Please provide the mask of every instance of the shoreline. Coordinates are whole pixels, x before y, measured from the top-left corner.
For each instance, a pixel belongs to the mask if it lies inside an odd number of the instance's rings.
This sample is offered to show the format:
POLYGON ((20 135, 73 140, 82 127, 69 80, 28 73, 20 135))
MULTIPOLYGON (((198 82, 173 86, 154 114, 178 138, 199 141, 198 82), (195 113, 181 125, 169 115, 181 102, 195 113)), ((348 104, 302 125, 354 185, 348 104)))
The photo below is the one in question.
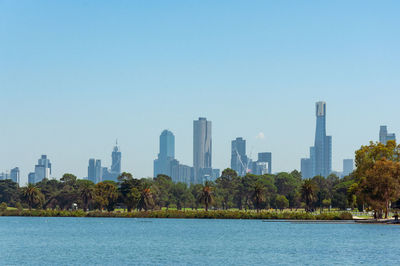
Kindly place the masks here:
POLYGON ((71 211, 55 210, 8 210, 0 212, 0 216, 29 217, 64 217, 113 218, 164 218, 187 219, 226 219, 271 220, 304 221, 335 221, 354 220, 350 212, 340 212, 315 214, 300 212, 259 211, 261 212, 250 211, 212 210, 207 211, 203 210, 162 210, 144 211, 122 212, 113 212, 91 211, 85 212, 82 210, 71 211))

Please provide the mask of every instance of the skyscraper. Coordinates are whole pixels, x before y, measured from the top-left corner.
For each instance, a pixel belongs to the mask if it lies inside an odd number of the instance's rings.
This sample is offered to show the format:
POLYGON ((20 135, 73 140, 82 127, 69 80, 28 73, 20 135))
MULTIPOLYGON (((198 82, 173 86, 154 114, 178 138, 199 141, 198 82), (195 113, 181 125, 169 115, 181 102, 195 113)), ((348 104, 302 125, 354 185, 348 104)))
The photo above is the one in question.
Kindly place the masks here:
POLYGON ((261 163, 267 163, 268 165, 268 169, 267 173, 270 174, 272 173, 272 153, 270 152, 261 152, 263 153, 258 153, 258 162, 261 163))
POLYGON ((10 179, 14 182, 19 184, 20 182, 20 171, 18 167, 13 168, 10 172, 10 179))
POLYGON ((306 157, 301 160, 302 164, 302 174, 304 178, 309 178, 314 176, 319 175, 326 177, 332 172, 332 137, 326 135, 326 102, 316 102, 316 129, 314 146, 310 148, 310 160, 308 162, 306 157), (311 176, 307 175, 311 174, 311 176))
POLYGON ((91 182, 96 183, 96 171, 95 160, 96 159, 93 158, 89 159, 88 170, 88 180, 93 181, 91 182))
POLYGON ((203 169, 207 168, 212 170, 212 140, 211 136, 212 132, 211 128, 212 126, 211 121, 207 121, 207 119, 201 117, 193 122, 193 156, 194 178, 194 183, 203 183, 203 173, 204 173, 203 169))
POLYGON ((51 165, 50 161, 47 157, 47 155, 42 155, 40 159, 38 159, 38 163, 39 164, 35 165, 35 179, 34 183, 37 183, 41 181, 45 178, 50 178, 51 174, 51 165))
MULTIPOLYGON (((159 140, 159 151, 158 158, 154 160, 154 177, 155 177, 160 174, 168 175, 168 176, 172 177, 171 168, 171 161, 175 159, 175 139, 174 135, 171 131, 167 130, 164 130, 161 134, 159 140)), ((178 172, 178 170, 175 171, 178 172)))
POLYGON ((121 173, 121 154, 120 149, 118 145, 118 143, 116 140, 116 145, 113 150, 112 154, 112 158, 111 173, 117 176, 119 176, 121 173))
POLYGON ((102 169, 103 171, 101 164, 101 160, 96 160, 95 163, 95 182, 93 183, 98 183, 103 181, 103 176, 102 169))
POLYGON ((343 171, 342 175, 345 176, 347 176, 353 172, 354 168, 354 163, 353 159, 344 159, 343 162, 343 171))
POLYGON ((246 175, 248 166, 248 159, 246 155, 246 140, 240 137, 239 137, 234 140, 232 140, 231 145, 231 169, 235 170, 238 174, 239 176, 243 176, 246 175))
POLYGON ((379 139, 380 142, 386 145, 387 143, 387 141, 392 140, 396 141, 396 138, 395 133, 388 133, 386 124, 382 126, 380 126, 379 139))

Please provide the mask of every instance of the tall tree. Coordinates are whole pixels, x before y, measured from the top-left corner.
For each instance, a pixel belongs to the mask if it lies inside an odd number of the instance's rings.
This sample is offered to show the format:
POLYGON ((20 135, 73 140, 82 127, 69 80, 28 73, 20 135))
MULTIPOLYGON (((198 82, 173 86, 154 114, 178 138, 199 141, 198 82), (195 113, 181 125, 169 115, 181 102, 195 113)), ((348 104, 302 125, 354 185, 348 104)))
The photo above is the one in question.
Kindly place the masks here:
POLYGON ((316 186, 312 180, 308 179, 306 180, 304 180, 302 185, 301 188, 301 193, 302 199, 305 203, 306 207, 306 211, 308 212, 312 211, 314 203, 316 200, 316 190, 317 190, 316 186))
POLYGON ((214 203, 213 187, 212 183, 210 181, 206 181, 202 188, 201 194, 199 195, 199 199, 198 199, 200 203, 204 204, 206 212, 207 211, 208 211, 209 206, 214 203))
POLYGON ((30 211, 32 208, 39 207, 43 204, 44 198, 43 194, 40 191, 37 187, 32 184, 28 184, 28 186, 23 188, 22 194, 22 198, 28 205, 30 211))

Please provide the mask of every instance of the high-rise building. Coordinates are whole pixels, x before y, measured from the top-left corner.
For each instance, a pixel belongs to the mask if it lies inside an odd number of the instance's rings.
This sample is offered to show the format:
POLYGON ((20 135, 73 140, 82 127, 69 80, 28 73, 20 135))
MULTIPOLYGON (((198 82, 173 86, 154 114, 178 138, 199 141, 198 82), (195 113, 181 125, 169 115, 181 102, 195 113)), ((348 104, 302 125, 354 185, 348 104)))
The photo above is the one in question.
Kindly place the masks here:
POLYGON ((246 140, 240 137, 239 137, 234 140, 232 140, 231 145, 231 169, 235 170, 238 174, 239 176, 243 176, 246 175, 248 166, 248 159, 246 155, 246 140))
POLYGON ((354 168, 354 163, 353 159, 344 159, 343 162, 343 171, 342 175, 345 176, 347 176, 353 172, 354 168))
POLYGON ((18 167, 13 168, 10 172, 10 179, 14 182, 19 184, 20 182, 20 171, 18 167))
POLYGON ((311 178, 312 176, 312 162, 310 158, 302 158, 301 161, 301 170, 302 178, 311 178))
POLYGON ((171 168, 171 163, 175 158, 175 139, 174 135, 171 131, 167 130, 164 130, 161 134, 159 140, 160 141, 158 158, 154 160, 154 177, 155 177, 160 174, 168 175, 168 176, 172 177, 171 168))
POLYGON ((28 183, 31 184, 35 184, 35 173, 34 172, 30 172, 28 175, 28 183))
POLYGON ((302 164, 302 174, 304 178, 309 178, 314 176, 319 175, 326 177, 332 172, 332 137, 326 135, 326 102, 316 102, 316 129, 314 146, 310 148, 310 160, 308 162, 306 157, 301 160, 302 164))
POLYGON ((40 159, 38 159, 38 163, 39 164, 35 165, 35 178, 34 183, 37 183, 43 180, 44 178, 49 179, 51 175, 51 165, 50 161, 47 157, 47 155, 42 155, 40 159))
POLYGON ((95 160, 96 159, 93 158, 89 159, 88 170, 88 180, 93 181, 91 182, 96 183, 96 169, 95 160))
POLYGON ((101 160, 96 160, 95 163, 95 182, 93 183, 98 183, 103 181, 103 173, 102 175, 103 170, 101 164, 101 160))
POLYGON ((194 183, 203 183, 204 179, 204 173, 203 169, 212 169, 212 136, 211 138, 212 130, 211 131, 212 126, 211 121, 207 121, 207 119, 201 117, 193 122, 193 157, 194 179, 194 183))
POLYGON ((159 140, 160 141, 158 157, 154 161, 154 177, 156 177, 160 174, 166 175, 171 177, 172 181, 176 183, 179 182, 185 183, 189 185, 192 181, 192 176, 193 168, 189 166, 181 164, 175 158, 175 138, 173 133, 168 130, 164 130, 161 134, 159 140))
POLYGON ((263 163, 267 163, 267 173, 270 174, 272 173, 272 153, 270 152, 261 152, 263 153, 258 153, 258 162, 263 163))
POLYGON ((111 173, 117 176, 119 176, 121 173, 121 154, 120 149, 118 145, 118 143, 116 140, 116 145, 113 150, 112 154, 112 158, 111 173))
POLYGON ((380 142, 386 145, 387 143, 387 141, 392 140, 396 141, 396 138, 395 133, 388 133, 386 124, 382 126, 380 126, 379 139, 380 142))

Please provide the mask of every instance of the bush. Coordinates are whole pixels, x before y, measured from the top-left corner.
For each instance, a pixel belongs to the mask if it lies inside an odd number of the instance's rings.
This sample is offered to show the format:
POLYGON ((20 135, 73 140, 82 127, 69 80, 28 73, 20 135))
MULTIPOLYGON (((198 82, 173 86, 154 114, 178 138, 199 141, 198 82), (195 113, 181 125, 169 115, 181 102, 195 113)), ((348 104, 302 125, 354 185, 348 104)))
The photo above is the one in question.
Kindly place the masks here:
POLYGON ((7 204, 4 202, 3 201, 0 205, 0 212, 5 212, 7 209, 7 204))

